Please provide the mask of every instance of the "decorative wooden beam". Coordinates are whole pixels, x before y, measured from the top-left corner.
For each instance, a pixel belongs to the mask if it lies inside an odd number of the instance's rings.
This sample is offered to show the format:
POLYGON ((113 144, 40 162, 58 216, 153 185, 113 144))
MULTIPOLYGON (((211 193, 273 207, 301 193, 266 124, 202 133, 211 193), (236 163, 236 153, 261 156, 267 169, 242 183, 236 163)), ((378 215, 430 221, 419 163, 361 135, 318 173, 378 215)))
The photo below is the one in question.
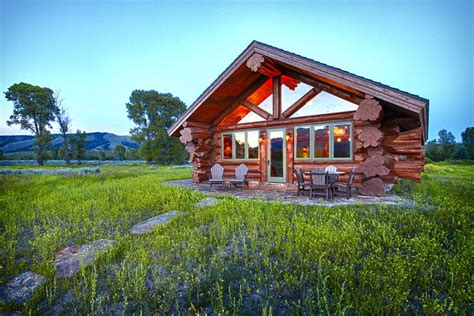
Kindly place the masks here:
POLYGON ((270 120, 272 119, 272 115, 263 109, 257 106, 246 100, 242 100, 240 104, 241 104, 247 108, 266 120, 270 120))
POLYGON ((255 72, 259 72, 271 78, 275 76, 277 76, 282 75, 280 71, 270 60, 266 59, 261 55, 257 53, 255 53, 247 60, 246 64, 251 70, 255 72))
POLYGON ((280 119, 281 113, 281 76, 276 76, 272 78, 273 88, 273 117, 276 119, 280 119))
POLYGON ((195 127, 208 128, 210 127, 209 124, 197 122, 191 121, 185 121, 183 124, 183 128, 190 127, 195 127))
POLYGON ((233 102, 223 111, 219 117, 212 122, 212 125, 216 125, 218 124, 236 108, 241 102, 241 100, 245 100, 246 99, 253 93, 263 85, 268 79, 267 77, 263 76, 262 76, 258 79, 236 98, 234 102, 233 102))
POLYGON ((364 98, 361 97, 354 94, 332 86, 328 84, 322 82, 316 79, 295 71, 286 68, 282 69, 282 73, 286 75, 294 78, 309 85, 319 89, 325 91, 338 97, 358 105, 364 98))
POLYGON ((282 114, 282 118, 287 118, 294 114, 296 112, 302 107, 309 101, 318 94, 321 90, 316 88, 314 88, 308 91, 308 92, 295 102, 282 114))
POLYGON ((301 82, 293 78, 285 76, 282 80, 282 84, 283 84, 289 88, 290 90, 294 91, 299 84, 301 82))

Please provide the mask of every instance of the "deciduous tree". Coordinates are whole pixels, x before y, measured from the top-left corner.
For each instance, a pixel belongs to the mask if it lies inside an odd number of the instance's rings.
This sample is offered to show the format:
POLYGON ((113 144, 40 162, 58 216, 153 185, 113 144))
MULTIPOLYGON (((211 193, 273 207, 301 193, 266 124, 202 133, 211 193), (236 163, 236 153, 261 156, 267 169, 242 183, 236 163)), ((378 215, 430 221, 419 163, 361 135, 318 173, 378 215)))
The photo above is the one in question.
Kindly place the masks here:
POLYGON ((21 129, 30 131, 35 135, 37 148, 37 160, 38 164, 43 165, 47 157, 46 147, 51 143, 51 134, 48 128, 51 128, 51 124, 54 120, 57 109, 53 91, 48 88, 37 86, 22 82, 11 85, 5 93, 6 100, 14 102, 13 113, 7 122, 7 126, 16 125, 20 125, 21 129))
POLYGON ((438 139, 437 143, 440 145, 442 160, 450 159, 454 153, 455 145, 455 138, 453 134, 449 131, 443 129, 438 132, 438 139))
POLYGON ((60 151, 63 159, 65 160, 66 164, 70 164, 71 155, 71 151, 68 132, 69 132, 71 120, 68 114, 67 110, 62 104, 62 99, 59 98, 59 92, 55 95, 56 108, 55 115, 57 122, 59 126, 59 130, 63 139, 63 143, 62 147, 60 151))
POLYGON ((81 162, 84 158, 85 154, 86 142, 86 133, 87 132, 83 131, 82 132, 78 129, 76 132, 75 136, 70 140, 72 149, 72 155, 74 159, 78 160, 78 164, 81 164, 81 162))
POLYGON ((467 127, 464 132, 461 133, 462 141, 463 145, 466 149, 468 155, 470 159, 474 160, 474 127, 467 127))
POLYGON ((115 146, 114 152, 118 160, 125 160, 126 156, 126 148, 122 145, 119 144, 115 146))
POLYGON ((167 135, 167 130, 179 117, 184 112, 186 108, 185 104, 178 98, 169 93, 162 93, 152 90, 134 90, 131 95, 129 101, 126 105, 128 116, 136 125, 130 132, 134 140, 140 142, 141 146, 140 151, 145 160, 149 162, 166 163, 180 163, 186 159, 186 154, 184 148, 177 139, 171 138, 167 135))

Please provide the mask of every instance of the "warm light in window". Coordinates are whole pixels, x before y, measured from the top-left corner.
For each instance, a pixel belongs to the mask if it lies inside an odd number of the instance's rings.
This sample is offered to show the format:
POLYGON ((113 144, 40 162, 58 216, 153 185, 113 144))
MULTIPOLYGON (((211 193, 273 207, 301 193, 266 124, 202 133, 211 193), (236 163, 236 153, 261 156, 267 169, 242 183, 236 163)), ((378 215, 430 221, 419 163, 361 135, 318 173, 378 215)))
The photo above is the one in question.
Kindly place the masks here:
POLYGON ((302 151, 303 151, 303 158, 309 158, 309 151, 308 147, 305 146, 302 151))
POLYGON ((336 127, 338 126, 334 127, 334 136, 338 136, 337 137, 346 135, 346 134, 348 130, 348 126, 340 127, 336 127))
POLYGON ((336 140, 337 142, 341 142, 342 141, 340 137, 339 136, 336 140))

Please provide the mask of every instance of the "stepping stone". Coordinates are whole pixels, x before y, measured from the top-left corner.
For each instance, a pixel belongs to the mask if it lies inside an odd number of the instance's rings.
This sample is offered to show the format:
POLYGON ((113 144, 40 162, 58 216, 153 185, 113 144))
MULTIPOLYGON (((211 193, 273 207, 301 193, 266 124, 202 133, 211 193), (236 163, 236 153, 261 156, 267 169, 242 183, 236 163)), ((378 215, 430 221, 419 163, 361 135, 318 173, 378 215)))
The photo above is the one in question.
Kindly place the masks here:
POLYGON ((26 271, 17 276, 8 282, 0 288, 0 301, 7 303, 14 303, 19 305, 24 303, 32 298, 35 291, 47 280, 42 276, 34 272, 26 271))
POLYGON ((205 208, 205 207, 214 205, 220 202, 219 201, 219 200, 215 198, 211 197, 209 197, 201 200, 195 205, 199 207, 200 208, 205 208))
POLYGON ((175 210, 173 210, 166 213, 156 216, 144 221, 138 223, 133 226, 130 230, 130 234, 137 235, 141 235, 148 232, 152 230, 158 225, 166 224, 167 223, 172 219, 181 214, 184 214, 184 212, 180 212, 175 210))
POLYGON ((89 266, 102 254, 108 251, 115 243, 115 241, 103 239, 97 240, 90 243, 78 246, 70 246, 60 251, 55 254, 54 265, 56 269, 56 277, 70 277, 79 272, 82 266, 89 266))

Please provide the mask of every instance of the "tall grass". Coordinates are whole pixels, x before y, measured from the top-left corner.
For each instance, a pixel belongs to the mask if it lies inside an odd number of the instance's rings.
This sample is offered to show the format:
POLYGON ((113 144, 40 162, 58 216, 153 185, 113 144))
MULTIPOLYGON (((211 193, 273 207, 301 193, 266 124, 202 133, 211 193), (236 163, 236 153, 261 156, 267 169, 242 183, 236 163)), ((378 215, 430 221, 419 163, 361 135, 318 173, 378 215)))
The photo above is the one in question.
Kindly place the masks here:
POLYGON ((190 170, 162 168, 151 170, 145 167, 102 167, 101 174, 69 177, 53 176, 0 176, 0 230, 1 264, 0 283, 27 269, 43 274, 49 280, 32 301, 22 306, 0 305, 0 309, 20 309, 26 313, 68 312, 97 314, 204 313, 239 314, 387 314, 396 313, 435 314, 452 312, 462 314, 474 313, 472 272, 474 247, 472 165, 428 164, 422 184, 403 182, 395 190, 414 199, 417 203, 410 209, 382 205, 368 206, 359 205, 335 208, 298 206, 223 198, 219 204, 201 210, 193 205, 203 196, 195 191, 163 185, 161 181, 190 177, 190 170), (55 279, 53 266, 54 252, 73 244, 80 244, 100 238, 117 240, 115 248, 90 267, 70 279, 55 279), (173 209, 184 210, 188 213, 143 236, 130 236, 127 232, 136 222, 173 209))

